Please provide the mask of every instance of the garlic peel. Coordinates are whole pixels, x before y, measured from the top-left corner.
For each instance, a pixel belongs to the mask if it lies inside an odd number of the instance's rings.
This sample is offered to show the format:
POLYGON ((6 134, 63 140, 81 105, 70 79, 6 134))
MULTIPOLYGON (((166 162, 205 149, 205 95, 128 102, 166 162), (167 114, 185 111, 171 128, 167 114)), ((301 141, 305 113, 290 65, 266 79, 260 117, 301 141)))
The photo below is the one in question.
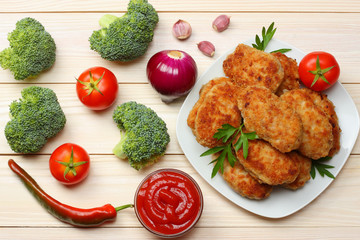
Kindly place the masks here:
POLYGON ((226 15, 220 15, 213 21, 212 26, 216 31, 221 32, 227 29, 230 23, 230 17, 226 15))
POLYGON ((190 24, 186 21, 180 19, 173 25, 172 32, 173 36, 180 40, 184 40, 190 37, 192 33, 192 28, 190 24))
POLYGON ((197 44, 199 50, 205 55, 209 57, 212 57, 215 53, 215 47, 211 42, 207 41, 202 41, 197 44))

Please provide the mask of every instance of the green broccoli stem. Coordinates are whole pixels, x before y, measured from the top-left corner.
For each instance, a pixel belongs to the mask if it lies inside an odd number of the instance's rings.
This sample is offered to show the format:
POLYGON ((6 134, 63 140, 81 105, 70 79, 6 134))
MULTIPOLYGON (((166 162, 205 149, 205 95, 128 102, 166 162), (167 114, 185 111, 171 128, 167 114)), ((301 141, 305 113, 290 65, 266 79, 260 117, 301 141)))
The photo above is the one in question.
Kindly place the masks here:
POLYGON ((110 24, 114 22, 115 20, 119 18, 119 17, 116 16, 111 14, 105 14, 104 16, 100 18, 99 23, 99 25, 103 28, 108 28, 110 24))
POLYGON ((123 159, 127 159, 127 155, 124 152, 123 146, 127 138, 127 136, 125 132, 123 131, 121 131, 121 139, 119 143, 113 148, 113 152, 118 158, 123 159))

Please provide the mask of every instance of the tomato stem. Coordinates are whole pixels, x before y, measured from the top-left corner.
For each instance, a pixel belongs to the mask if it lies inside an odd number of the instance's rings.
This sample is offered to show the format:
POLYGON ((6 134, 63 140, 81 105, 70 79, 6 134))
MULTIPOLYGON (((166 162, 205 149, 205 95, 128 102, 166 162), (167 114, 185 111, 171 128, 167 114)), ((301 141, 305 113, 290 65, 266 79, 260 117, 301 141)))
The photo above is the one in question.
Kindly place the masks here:
POLYGON ((66 168, 64 172, 64 179, 69 181, 66 177, 66 176, 70 170, 72 172, 75 177, 77 174, 75 167, 82 165, 86 163, 87 163, 87 161, 83 161, 74 163, 73 159, 74 159, 73 147, 71 147, 71 155, 69 161, 70 162, 59 161, 55 161, 62 165, 66 166, 66 168))
POLYGON ((76 78, 77 81, 83 85, 84 85, 84 90, 88 90, 88 94, 85 96, 88 96, 95 90, 101 94, 102 96, 103 94, 98 87, 99 82, 100 82, 105 74, 105 70, 103 73, 101 77, 95 81, 94 80, 93 76, 90 70, 89 72, 90 80, 89 82, 85 82, 80 80, 76 78))
POLYGON ((313 86, 318 80, 320 78, 325 82, 330 85, 330 84, 326 78, 325 78, 324 74, 332 69, 336 65, 323 69, 321 69, 319 58, 319 54, 317 57, 316 64, 316 69, 312 71, 308 71, 311 73, 315 75, 314 79, 311 85, 312 88, 313 86))

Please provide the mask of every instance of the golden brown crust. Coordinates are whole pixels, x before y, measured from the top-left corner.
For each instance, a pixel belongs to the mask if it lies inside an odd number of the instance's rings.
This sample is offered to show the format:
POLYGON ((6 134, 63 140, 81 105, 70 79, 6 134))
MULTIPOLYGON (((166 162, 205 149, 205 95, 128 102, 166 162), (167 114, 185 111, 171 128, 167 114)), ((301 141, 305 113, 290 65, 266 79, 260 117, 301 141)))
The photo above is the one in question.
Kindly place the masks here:
POLYGON ((237 150, 236 155, 239 161, 246 170, 261 183, 265 183, 271 185, 278 185, 292 182, 296 179, 299 174, 300 169, 297 161, 295 161, 286 154, 280 152, 274 148, 268 143, 262 140, 249 140, 248 156, 244 160, 242 147, 238 152, 237 150))
POLYGON ((237 86, 230 82, 223 82, 222 84, 218 84, 212 87, 205 97, 203 102, 198 109, 197 114, 195 121, 195 135, 198 142, 202 145, 211 148, 217 146, 222 145, 222 141, 214 138, 213 135, 225 124, 229 124, 235 127, 239 127, 241 123, 241 115, 237 105, 236 96, 237 86))
POLYGON ((232 79, 236 83, 241 86, 263 86, 269 89, 274 93, 280 85, 283 80, 284 76, 284 72, 280 62, 277 58, 270 54, 256 49, 251 47, 244 44, 239 44, 236 49, 232 54, 228 55, 226 59, 223 63, 223 68, 225 75, 232 79))
POLYGON ((224 171, 222 175, 224 179, 234 191, 238 192, 242 196, 250 199, 254 199, 259 200, 267 198, 270 194, 272 190, 272 186, 265 184, 261 184, 250 175, 242 166, 238 161, 235 164, 232 168, 227 159, 225 159, 224 164, 224 171))
POLYGON ((297 161, 299 166, 300 171, 298 176, 295 180, 294 182, 287 184, 283 185, 283 187, 294 190, 298 189, 304 186, 307 181, 311 179, 310 175, 311 165, 312 164, 311 159, 308 158, 303 156, 296 151, 291 152, 286 154, 295 161, 297 161))
POLYGON ((187 121, 188 126, 192 129, 195 129, 195 120, 197 113, 197 111, 200 106, 204 100, 205 97, 212 87, 218 84, 220 84, 227 81, 230 81, 230 79, 223 77, 218 77, 220 78, 215 78, 203 85, 199 92, 199 99, 195 104, 192 110, 190 112, 187 121))
POLYGON ((284 79, 280 85, 275 94, 279 96, 288 90, 297 89, 301 88, 300 87, 300 81, 297 62, 293 59, 288 57, 285 54, 278 52, 274 53, 270 53, 274 56, 279 60, 284 70, 284 79))
POLYGON ((250 199, 263 199, 269 196, 274 186, 279 186, 295 190, 304 186, 309 180, 312 160, 327 156, 332 156, 340 150, 340 135, 341 131, 333 103, 323 94, 307 89, 300 89, 297 61, 281 53, 268 54, 240 43, 233 53, 229 55, 223 63, 223 69, 227 77, 215 78, 203 86, 199 92, 199 99, 190 112, 187 121, 197 140, 201 145, 211 148, 224 144, 220 141, 212 137, 223 124, 229 124, 239 128, 242 118, 244 122, 243 131, 251 132, 255 131, 261 139, 249 141, 248 156, 245 161, 242 149, 236 152, 237 161, 233 168, 225 158, 223 177, 230 187, 241 195, 250 199))
POLYGON ((303 133, 301 143, 299 148, 299 152, 305 156, 314 159, 318 159, 322 157, 328 156, 329 152, 333 145, 333 140, 332 127, 327 116, 312 100, 306 93, 303 89, 298 89, 285 92, 280 98, 292 106, 299 115, 302 121, 303 125, 303 133))
POLYGON ((280 100, 281 99, 270 91, 270 90, 263 87, 246 87, 248 88, 243 88, 238 97, 239 108, 243 118, 245 127, 250 131, 255 131, 260 138, 266 140, 275 148, 282 152, 289 152, 299 147, 300 145, 302 133, 302 123, 299 117, 290 105, 280 100))
POLYGON ((194 106, 189 115, 187 121, 193 132, 196 137, 196 140, 202 145, 211 148, 222 144, 222 140, 218 140, 212 137, 223 124, 229 124, 235 127, 239 127, 241 123, 241 115, 237 105, 236 94, 238 87, 231 82, 228 78, 223 77, 214 79, 202 87, 200 91, 200 98, 194 106))
POLYGON ((336 154, 340 149, 340 136, 341 130, 338 122, 338 118, 336 113, 334 104, 328 99, 326 94, 319 92, 312 91, 311 89, 303 89, 302 91, 306 92, 306 93, 319 108, 328 116, 330 123, 332 127, 333 139, 333 146, 330 150, 328 156, 332 156, 336 154))

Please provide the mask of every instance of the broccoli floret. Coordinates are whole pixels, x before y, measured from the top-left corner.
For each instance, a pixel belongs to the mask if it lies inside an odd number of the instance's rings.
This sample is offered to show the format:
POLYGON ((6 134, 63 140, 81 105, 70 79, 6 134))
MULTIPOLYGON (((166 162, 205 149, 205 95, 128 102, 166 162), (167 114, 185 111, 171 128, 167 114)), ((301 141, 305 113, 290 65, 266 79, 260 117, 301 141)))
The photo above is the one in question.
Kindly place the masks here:
POLYGON ((13 73, 15 80, 23 80, 29 78, 36 78, 41 72, 50 68, 54 64, 56 56, 56 46, 54 40, 51 36, 45 29, 41 23, 32 18, 25 18, 16 22, 16 28, 12 32, 8 34, 8 39, 10 47, 3 50, 0 54, 0 64, 3 69, 8 69, 13 73))
POLYGON ((117 157, 128 160, 131 166, 137 170, 154 163, 165 153, 167 145, 170 141, 170 137, 167 131, 166 123, 151 109, 142 104, 132 101, 121 104, 121 105, 116 108, 113 114, 113 119, 121 131, 121 141, 114 147, 113 152, 117 157))
POLYGON ((145 54, 148 47, 153 38, 155 26, 159 20, 157 12, 147 0, 130 0, 127 13, 120 17, 108 14, 104 15, 99 22, 102 29, 93 32, 89 39, 91 49, 96 51, 100 54, 102 58, 112 61, 120 61, 124 62, 133 60, 145 54))
POLYGON ((11 120, 6 124, 5 131, 5 135, 9 145, 14 152, 21 153, 34 153, 40 151, 41 149, 46 143, 49 138, 53 137, 64 128, 66 121, 65 116, 60 106, 56 95, 52 89, 35 86, 29 86, 21 91, 22 98, 17 101, 13 101, 10 105, 10 114, 11 120))

